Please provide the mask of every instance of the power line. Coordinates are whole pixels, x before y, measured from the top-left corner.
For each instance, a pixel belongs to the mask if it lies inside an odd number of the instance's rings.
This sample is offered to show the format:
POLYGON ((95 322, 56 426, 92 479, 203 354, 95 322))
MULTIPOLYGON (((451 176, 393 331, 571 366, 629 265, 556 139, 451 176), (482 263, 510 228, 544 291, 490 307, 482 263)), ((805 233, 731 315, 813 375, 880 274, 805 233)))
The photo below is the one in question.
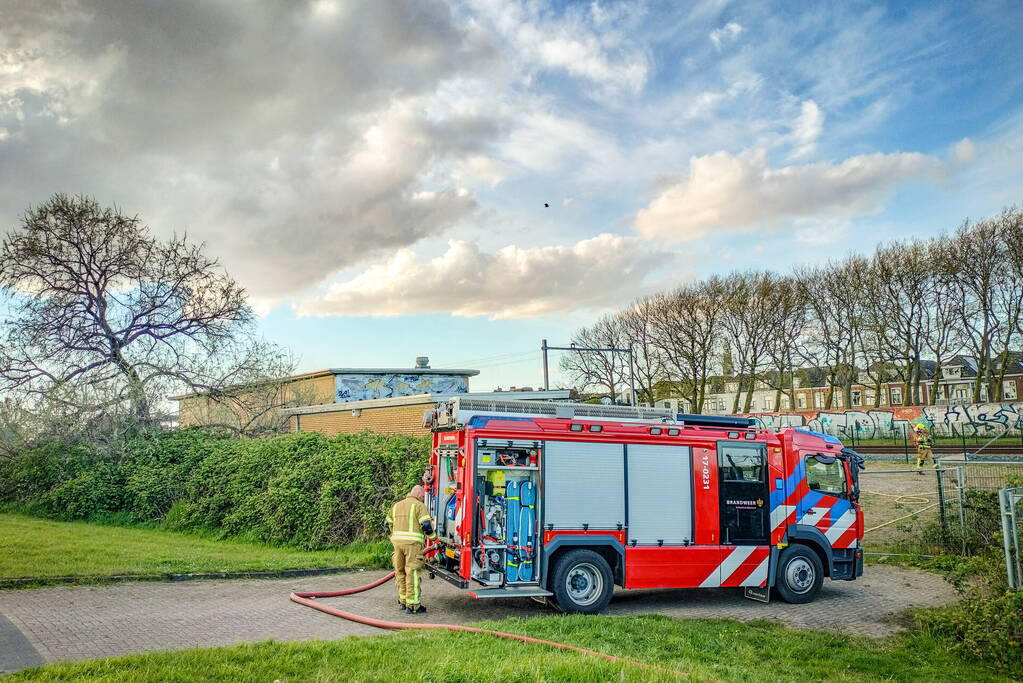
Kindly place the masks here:
POLYGON ((523 359, 511 360, 487 364, 476 364, 476 368, 486 369, 510 365, 520 365, 534 362, 534 359, 528 358, 521 358, 523 359))
POLYGON ((536 350, 513 352, 465 360, 461 360, 450 363, 444 362, 445 365, 466 367, 476 365, 490 361, 495 361, 508 360, 516 358, 523 358, 536 354, 536 350))

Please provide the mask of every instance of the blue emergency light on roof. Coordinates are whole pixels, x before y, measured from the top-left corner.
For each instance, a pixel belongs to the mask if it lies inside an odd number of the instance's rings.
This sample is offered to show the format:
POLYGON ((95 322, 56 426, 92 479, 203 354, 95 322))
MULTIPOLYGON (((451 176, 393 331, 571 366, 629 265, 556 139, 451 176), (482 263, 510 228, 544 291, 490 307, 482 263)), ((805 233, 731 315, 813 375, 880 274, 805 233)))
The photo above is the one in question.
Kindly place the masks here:
POLYGON ((667 433, 671 436, 677 436, 680 434, 680 430, 677 428, 669 428, 667 433))
POLYGON ((593 424, 589 425, 589 431, 592 432, 601 432, 602 430, 602 425, 596 424, 593 424))
POLYGON ((753 427, 756 424, 753 418, 726 416, 713 416, 690 414, 679 414, 676 419, 682 423, 689 426, 698 426, 745 429, 753 427))
POLYGON ((578 423, 574 423, 570 425, 570 430, 573 431, 583 431, 583 425, 578 423))
POLYGON ((649 431, 651 435, 659 435, 662 433, 662 429, 659 427, 651 427, 649 431))
POLYGON ((826 443, 832 444, 841 445, 841 441, 835 436, 814 431, 804 428, 797 428, 797 431, 819 437, 826 443))

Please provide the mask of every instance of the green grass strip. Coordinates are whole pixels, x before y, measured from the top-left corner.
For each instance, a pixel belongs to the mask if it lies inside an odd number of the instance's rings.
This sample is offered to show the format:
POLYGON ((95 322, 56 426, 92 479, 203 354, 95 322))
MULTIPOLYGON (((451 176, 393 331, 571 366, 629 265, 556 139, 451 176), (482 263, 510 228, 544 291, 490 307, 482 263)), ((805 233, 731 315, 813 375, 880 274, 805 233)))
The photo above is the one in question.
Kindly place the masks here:
POLYGON ((334 550, 313 552, 234 540, 221 540, 183 533, 153 529, 129 528, 77 522, 63 522, 5 513, 0 515, 0 580, 29 577, 36 580, 35 585, 77 577, 82 583, 107 580, 111 577, 247 572, 276 572, 286 570, 341 567, 378 566, 390 551, 387 543, 361 543, 334 550))
MULTIPOLYGON (((86 662, 56 664, 14 674, 8 681, 47 681, 84 680, 137 683, 151 681, 386 681, 489 682, 514 683, 524 681, 664 681, 664 674, 639 666, 610 662, 585 655, 472 634, 437 631, 350 638, 330 642, 284 643, 266 642, 232 647, 148 654, 86 662)), ((568 643, 686 673, 694 681, 854 681, 1007 681, 1008 677, 952 655, 938 642, 918 633, 886 640, 792 629, 764 622, 745 624, 729 620, 681 620, 660 616, 610 617, 550 616, 479 624, 484 627, 568 643)))

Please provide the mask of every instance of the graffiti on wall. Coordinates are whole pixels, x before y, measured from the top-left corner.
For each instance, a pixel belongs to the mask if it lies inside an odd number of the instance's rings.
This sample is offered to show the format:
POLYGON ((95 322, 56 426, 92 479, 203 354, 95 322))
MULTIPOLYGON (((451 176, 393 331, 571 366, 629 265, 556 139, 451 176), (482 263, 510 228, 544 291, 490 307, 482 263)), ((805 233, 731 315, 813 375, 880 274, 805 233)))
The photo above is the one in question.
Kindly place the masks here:
POLYGON ((992 437, 1019 433, 1023 428, 1023 403, 983 403, 961 405, 884 408, 763 414, 752 415, 759 426, 777 430, 789 427, 800 427, 841 437, 855 436, 859 439, 881 439, 903 434, 912 429, 912 422, 922 420, 938 433, 957 436, 978 437, 992 437))
POLYGON ((434 374, 401 373, 403 374, 335 374, 335 392, 336 402, 345 402, 396 397, 427 393, 434 394, 447 394, 464 393, 468 391, 468 380, 466 376, 434 374))

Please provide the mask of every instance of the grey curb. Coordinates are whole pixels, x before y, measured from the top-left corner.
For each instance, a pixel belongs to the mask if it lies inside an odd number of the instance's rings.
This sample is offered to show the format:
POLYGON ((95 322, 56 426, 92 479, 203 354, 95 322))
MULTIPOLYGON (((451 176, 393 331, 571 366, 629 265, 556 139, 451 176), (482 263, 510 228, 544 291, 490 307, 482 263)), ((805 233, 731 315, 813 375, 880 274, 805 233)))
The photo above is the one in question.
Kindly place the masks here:
POLYGON ((172 573, 129 575, 97 576, 33 577, 25 577, 0 579, 0 590, 24 587, 48 586, 74 584, 101 584, 137 581, 169 581, 173 582, 199 580, 244 579, 279 578, 299 577, 365 571, 365 567, 333 567, 331 568, 284 570, 272 571, 227 572, 177 574, 172 573))

